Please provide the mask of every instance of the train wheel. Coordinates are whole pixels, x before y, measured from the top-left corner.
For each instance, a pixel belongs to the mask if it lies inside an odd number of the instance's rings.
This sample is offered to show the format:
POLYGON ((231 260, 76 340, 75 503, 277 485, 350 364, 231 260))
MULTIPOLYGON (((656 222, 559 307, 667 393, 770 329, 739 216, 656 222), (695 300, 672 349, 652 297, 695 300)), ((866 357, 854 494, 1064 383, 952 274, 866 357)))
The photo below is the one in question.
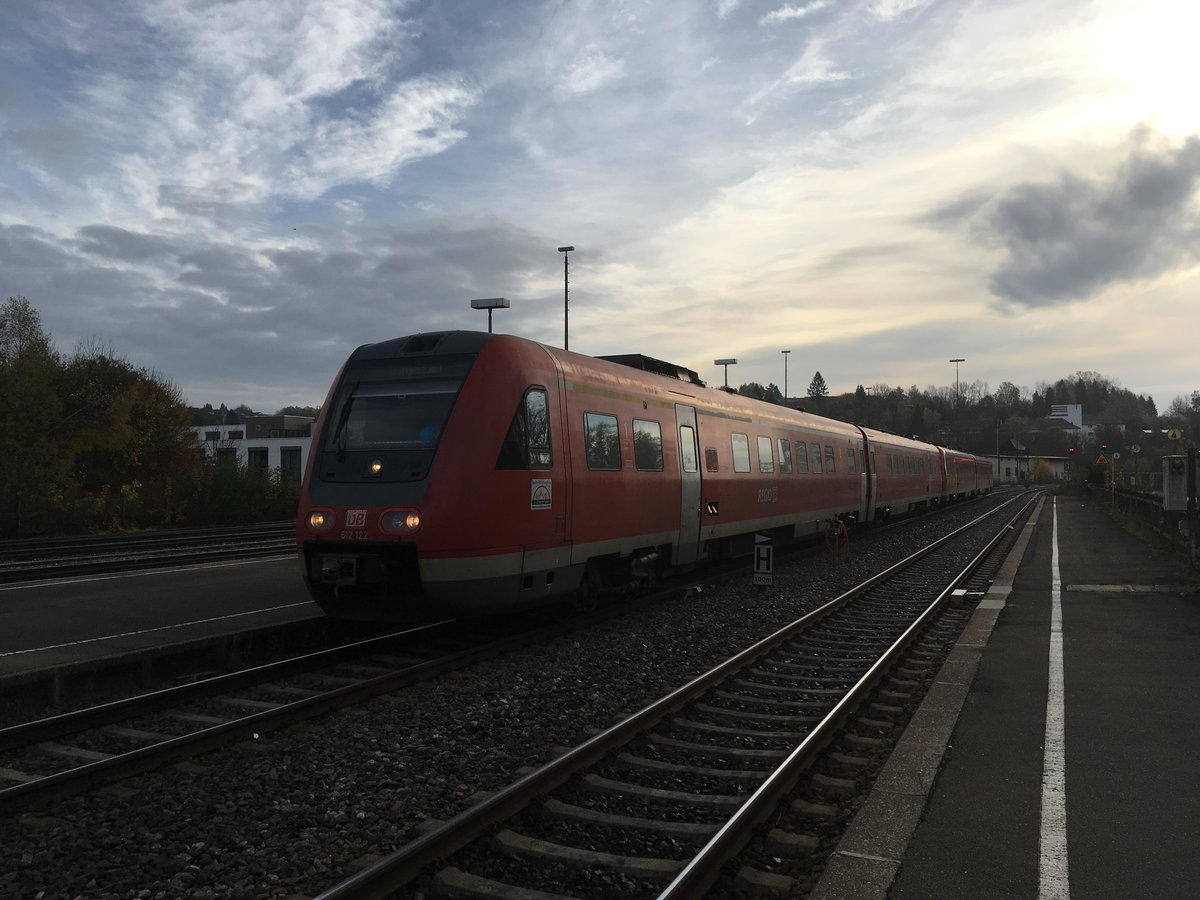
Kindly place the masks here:
POLYGON ((591 612, 597 608, 599 601, 599 592, 597 588, 597 579, 590 565, 585 572, 579 584, 570 601, 572 609, 577 612, 591 612))

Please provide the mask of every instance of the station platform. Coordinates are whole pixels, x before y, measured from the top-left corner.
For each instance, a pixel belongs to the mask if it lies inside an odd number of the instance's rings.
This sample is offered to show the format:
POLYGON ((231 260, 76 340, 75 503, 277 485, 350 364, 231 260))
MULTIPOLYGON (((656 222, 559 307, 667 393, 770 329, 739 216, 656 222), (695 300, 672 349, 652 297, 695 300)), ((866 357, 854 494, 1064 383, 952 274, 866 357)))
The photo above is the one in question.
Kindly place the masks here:
POLYGON ((1094 501, 1077 497, 1046 497, 1036 512, 874 785, 874 789, 829 861, 812 900, 955 900, 1137 898, 1192 898, 1200 896, 1200 653, 1200 597, 1185 558, 1153 548, 1122 530, 1094 501))

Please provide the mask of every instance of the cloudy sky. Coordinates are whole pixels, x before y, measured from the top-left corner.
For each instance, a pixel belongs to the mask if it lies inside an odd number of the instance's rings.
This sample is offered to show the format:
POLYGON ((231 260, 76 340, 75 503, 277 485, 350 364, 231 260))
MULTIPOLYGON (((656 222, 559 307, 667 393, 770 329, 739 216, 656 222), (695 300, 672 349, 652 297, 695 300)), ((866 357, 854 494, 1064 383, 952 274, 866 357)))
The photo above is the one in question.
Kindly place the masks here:
POLYGON ((687 365, 719 385, 718 357, 738 357, 729 381, 783 384, 787 348, 789 394, 803 394, 818 369, 835 393, 863 385, 952 386, 958 356, 963 384, 1035 386, 1085 369, 1099 372, 1159 403, 1200 388, 1195 344, 1200 330, 1200 5, 1172 0, 806 0, 786 4, 767 0, 211 0, 14 0, 0 4, 0 297, 28 296, 61 350, 94 336, 177 382, 191 404, 244 403, 270 413, 282 405, 319 403, 346 353, 361 343, 422 331, 487 328, 471 298, 507 296, 513 307, 495 314, 496 330, 563 345, 563 245, 570 245, 570 349, 592 354, 639 352, 687 365))

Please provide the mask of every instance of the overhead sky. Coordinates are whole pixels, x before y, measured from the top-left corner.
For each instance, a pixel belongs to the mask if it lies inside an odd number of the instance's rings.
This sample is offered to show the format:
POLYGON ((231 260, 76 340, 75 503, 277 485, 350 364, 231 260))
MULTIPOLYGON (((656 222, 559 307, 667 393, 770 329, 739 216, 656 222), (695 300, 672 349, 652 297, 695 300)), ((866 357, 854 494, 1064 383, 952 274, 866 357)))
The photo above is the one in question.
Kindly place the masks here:
POLYGON ((1159 405, 1200 388, 1196 349, 1200 326, 1200 5, 1176 0, 807 0, 566 0, 562 2, 405 0, 17 0, 0 5, 0 297, 27 296, 61 350, 93 337, 175 381, 191 404, 244 403, 261 410, 320 403, 339 365, 355 345, 408 333, 487 327, 471 298, 508 297, 494 329, 563 346, 563 244, 577 247, 570 255, 570 349, 590 354, 642 353, 685 365, 720 385, 718 358, 738 358, 729 381, 784 384, 786 356, 789 395, 802 395, 818 370, 834 393, 872 385, 952 386, 956 377, 982 391, 1008 381, 1027 388, 1084 370, 1098 371, 1159 405))

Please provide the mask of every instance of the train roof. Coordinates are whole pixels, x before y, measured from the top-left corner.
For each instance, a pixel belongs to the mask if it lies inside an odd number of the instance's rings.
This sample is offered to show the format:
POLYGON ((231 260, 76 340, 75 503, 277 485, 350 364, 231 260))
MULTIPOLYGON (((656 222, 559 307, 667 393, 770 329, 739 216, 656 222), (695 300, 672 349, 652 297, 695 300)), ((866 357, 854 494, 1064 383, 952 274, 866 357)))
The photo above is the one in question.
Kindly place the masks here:
POLYGON ((618 355, 603 355, 595 358, 649 372, 662 375, 700 387, 706 387, 705 383, 699 378, 698 373, 683 366, 639 354, 622 354, 618 355))
POLYGON ((442 331, 415 334, 363 345, 357 348, 350 357, 355 360, 374 359, 388 359, 397 357, 426 355, 435 352, 439 354, 477 354, 493 335, 487 333, 470 331, 442 331))

